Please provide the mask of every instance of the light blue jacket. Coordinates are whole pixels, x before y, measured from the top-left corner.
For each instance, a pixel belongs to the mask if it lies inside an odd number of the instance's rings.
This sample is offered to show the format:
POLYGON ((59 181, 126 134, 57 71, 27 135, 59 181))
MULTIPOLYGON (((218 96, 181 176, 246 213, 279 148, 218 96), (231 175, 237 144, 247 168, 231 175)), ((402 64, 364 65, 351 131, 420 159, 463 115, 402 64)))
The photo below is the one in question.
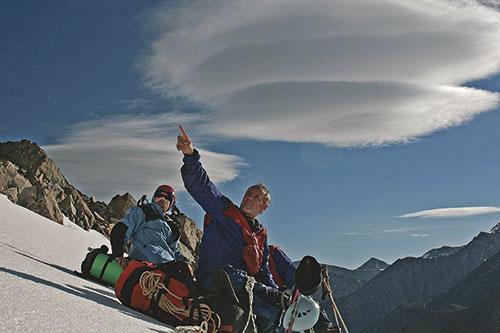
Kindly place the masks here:
MULTIPOLYGON (((155 264, 167 262, 171 261, 175 259, 181 260, 185 260, 184 256, 180 253, 178 245, 179 238, 174 235, 170 227, 166 221, 162 219, 158 219, 145 221, 145 215, 143 211, 138 205, 131 208, 120 222, 124 223, 128 228, 126 232, 123 246, 125 247, 129 240, 133 240, 131 246, 129 253, 129 257, 141 261, 147 261, 155 264)), ((163 215, 163 210, 157 203, 150 203, 154 210, 161 216, 163 215)))

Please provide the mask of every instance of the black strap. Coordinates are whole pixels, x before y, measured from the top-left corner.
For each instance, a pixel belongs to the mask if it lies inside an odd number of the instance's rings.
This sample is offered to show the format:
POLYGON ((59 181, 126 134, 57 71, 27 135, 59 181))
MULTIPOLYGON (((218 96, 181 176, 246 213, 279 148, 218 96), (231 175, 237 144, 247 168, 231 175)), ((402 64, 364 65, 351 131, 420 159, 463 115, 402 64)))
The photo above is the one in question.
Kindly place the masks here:
POLYGON ((92 251, 88 252, 84 260, 81 265, 81 270, 83 274, 87 276, 91 276, 90 272, 93 264, 98 254, 103 253, 100 249, 93 249, 92 251))
POLYGON ((185 319, 190 321, 189 324, 193 324, 200 325, 202 321, 203 317, 202 318, 201 308, 199 300, 199 298, 195 295, 190 294, 182 299, 185 305, 185 309, 188 309, 189 305, 189 300, 191 300, 191 306, 189 314, 189 317, 185 319), (195 324, 194 319, 194 311, 197 310, 198 312, 198 320, 195 324))
POLYGON ((139 205, 139 206, 142 210, 145 216, 145 222, 158 219, 162 219, 162 216, 158 214, 150 204, 142 204, 144 205, 139 205))
POLYGON ((139 282, 141 275, 146 271, 152 270, 151 269, 151 268, 147 266, 143 266, 145 267, 140 267, 134 270, 128 277, 123 285, 121 292, 121 299, 122 303, 128 306, 132 306, 131 305, 132 296, 134 288, 139 282))
POLYGON ((106 264, 104 264, 99 277, 99 280, 103 281, 102 279, 107 267, 111 261, 112 262, 114 259, 114 257, 113 256, 109 256, 105 263, 106 264))
POLYGON ((147 197, 148 196, 144 195, 141 197, 142 198, 138 200, 137 203, 138 206, 143 205, 146 203, 149 203, 147 199, 147 197))
POLYGON ((180 223, 177 221, 172 219, 172 218, 158 214, 150 204, 145 204, 147 205, 139 205, 139 206, 142 210, 145 216, 145 222, 153 220, 160 219, 166 222, 169 226, 173 234, 175 239, 178 239, 180 236, 180 223))
POLYGON ((166 292, 164 289, 160 289, 160 290, 156 297, 152 298, 151 302, 150 303, 149 310, 153 317, 156 318, 161 318, 161 310, 159 306, 159 302, 163 294, 167 293, 166 292))
POLYGON ((163 220, 165 220, 169 226, 176 240, 177 239, 180 237, 180 225, 178 221, 168 218, 167 218, 163 220))
MULTIPOLYGON (((163 289, 160 289, 160 290, 157 296, 151 300, 149 308, 150 312, 152 313, 155 318, 160 318, 161 313, 162 309, 159 306, 160 297, 167 292, 163 289)), ((167 290, 169 285, 171 277, 167 275, 163 281, 162 282, 167 288, 167 290)))

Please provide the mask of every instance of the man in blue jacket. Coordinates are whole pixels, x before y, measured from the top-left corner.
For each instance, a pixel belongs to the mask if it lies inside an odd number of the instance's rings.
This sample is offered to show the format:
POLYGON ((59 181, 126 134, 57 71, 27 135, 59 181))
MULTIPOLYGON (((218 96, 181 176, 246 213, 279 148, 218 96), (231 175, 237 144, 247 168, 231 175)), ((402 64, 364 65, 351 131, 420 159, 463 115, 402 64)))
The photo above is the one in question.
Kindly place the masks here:
POLYGON ((267 240, 267 231, 255 218, 268 207, 270 200, 269 191, 261 184, 256 184, 248 188, 238 208, 230 199, 220 193, 214 184, 210 180, 200 161, 200 154, 194 149, 191 140, 181 125, 182 136, 178 136, 177 147, 184 155, 181 172, 185 187, 192 196, 205 211, 204 231, 200 249, 200 256, 198 262, 197 277, 206 291, 212 291, 214 270, 223 269, 228 275, 234 289, 237 293, 243 289, 249 276, 253 276, 257 282, 254 287, 254 297, 253 310, 257 317, 256 323, 260 332, 272 332, 278 324, 281 309, 278 305, 279 293, 268 267, 269 250, 267 240))
POLYGON ((128 240, 132 239, 132 243, 130 249, 128 258, 135 259, 141 261, 147 261, 154 264, 164 263, 176 259, 181 260, 185 260, 184 256, 180 253, 178 245, 180 236, 179 227, 176 222, 169 217, 166 213, 173 207, 175 200, 175 193, 173 188, 168 185, 161 185, 156 189, 151 203, 133 207, 127 212, 126 216, 122 219, 114 226, 110 235, 111 240, 112 252, 122 267, 125 267, 128 263, 128 259, 123 256, 124 248, 127 244, 128 240))

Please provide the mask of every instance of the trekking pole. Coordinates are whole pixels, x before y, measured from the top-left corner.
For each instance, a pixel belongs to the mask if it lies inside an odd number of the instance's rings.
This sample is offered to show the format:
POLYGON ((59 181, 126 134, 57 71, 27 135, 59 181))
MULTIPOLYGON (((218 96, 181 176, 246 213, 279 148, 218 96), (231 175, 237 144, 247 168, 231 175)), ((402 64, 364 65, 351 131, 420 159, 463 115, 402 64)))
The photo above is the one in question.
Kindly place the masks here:
MULTIPOLYGON (((336 320, 337 320, 337 327, 338 325, 337 315, 339 318, 343 328, 344 329, 346 333, 349 333, 347 327, 333 298, 331 287, 329 282, 329 278, 326 264, 322 264, 322 269, 323 281, 322 279, 323 294, 322 299, 324 300, 326 294, 328 294, 336 320)), ((339 328, 342 333, 342 328, 339 327, 339 328)))

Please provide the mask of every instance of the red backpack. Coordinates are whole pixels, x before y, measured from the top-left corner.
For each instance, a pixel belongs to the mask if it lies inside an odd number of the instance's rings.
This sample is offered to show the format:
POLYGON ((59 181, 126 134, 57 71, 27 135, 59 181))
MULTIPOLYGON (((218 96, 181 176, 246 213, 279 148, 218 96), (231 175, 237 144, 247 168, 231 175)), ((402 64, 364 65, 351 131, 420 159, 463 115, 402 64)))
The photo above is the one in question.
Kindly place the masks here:
POLYGON ((175 260, 170 262, 156 265, 146 262, 131 260, 116 283, 115 288, 115 293, 119 300, 125 305, 155 318, 167 324, 175 326, 182 325, 199 325, 203 322, 207 322, 212 331, 217 329, 220 324, 220 320, 216 314, 212 312, 209 306, 200 302, 196 292, 195 281, 190 265, 185 262, 175 260))

